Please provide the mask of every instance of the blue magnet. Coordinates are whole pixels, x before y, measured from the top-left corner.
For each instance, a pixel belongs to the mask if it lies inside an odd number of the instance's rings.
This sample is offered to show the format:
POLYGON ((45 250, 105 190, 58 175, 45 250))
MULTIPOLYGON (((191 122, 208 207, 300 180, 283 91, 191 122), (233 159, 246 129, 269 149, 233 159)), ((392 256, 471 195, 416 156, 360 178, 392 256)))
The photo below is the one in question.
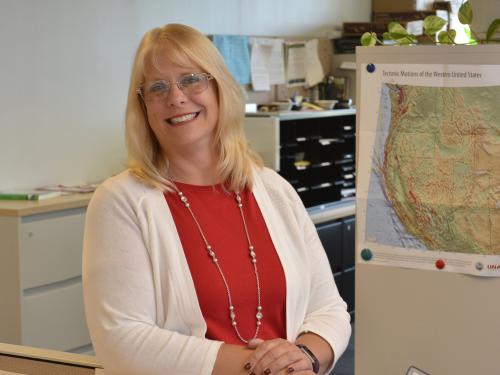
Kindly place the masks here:
POLYGON ((361 251, 361 255, 362 259, 366 261, 370 261, 372 259, 373 255, 372 251, 369 249, 366 248, 361 251))
POLYGON ((376 69, 375 65, 373 63, 369 63, 366 68, 369 73, 373 73, 376 69))

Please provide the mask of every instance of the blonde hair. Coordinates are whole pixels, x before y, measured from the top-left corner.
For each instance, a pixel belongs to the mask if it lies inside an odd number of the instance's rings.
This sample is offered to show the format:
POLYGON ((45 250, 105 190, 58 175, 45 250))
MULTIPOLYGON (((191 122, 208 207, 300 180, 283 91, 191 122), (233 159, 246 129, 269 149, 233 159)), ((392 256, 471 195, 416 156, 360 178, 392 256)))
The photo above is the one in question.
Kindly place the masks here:
POLYGON ((167 51, 172 62, 181 65, 194 64, 214 77, 216 83, 219 107, 219 115, 214 138, 217 154, 217 177, 232 190, 241 190, 252 186, 252 170, 254 166, 261 167, 262 162, 259 156, 250 149, 242 128, 244 119, 244 101, 241 89, 229 72, 218 50, 206 36, 189 26, 178 24, 168 24, 161 28, 155 28, 146 33, 139 46, 133 64, 126 111, 126 127, 127 165, 134 175, 146 184, 169 191, 173 190, 173 185, 168 179, 168 171, 169 163, 148 122, 145 106, 137 93, 137 88, 144 83, 147 63, 156 65, 160 51, 167 51))

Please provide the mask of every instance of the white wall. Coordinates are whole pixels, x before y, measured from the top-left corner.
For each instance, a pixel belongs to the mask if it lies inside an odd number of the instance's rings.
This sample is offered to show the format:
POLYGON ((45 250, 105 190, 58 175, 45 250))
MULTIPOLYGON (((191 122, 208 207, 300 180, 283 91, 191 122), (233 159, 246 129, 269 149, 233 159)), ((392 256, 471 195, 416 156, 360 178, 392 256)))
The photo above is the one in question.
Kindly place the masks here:
MULTIPOLYGON (((471 26, 473 30, 479 34, 479 35, 484 36, 489 26, 494 19, 500 18, 500 0, 469 0, 471 4, 473 11, 473 21, 471 26)), ((496 37, 498 40, 498 33, 496 37)))
POLYGON ((371 0, 317 0, 313 1, 295 0, 151 0, 147 1, 117 0, 0 0, 0 83, 0 189, 37 186, 49 184, 79 184, 99 181, 122 169, 124 160, 123 123, 125 102, 132 57, 143 33, 150 28, 172 22, 186 23, 207 34, 234 34, 290 36, 299 35, 322 36, 335 25, 340 25, 344 21, 369 21, 371 6, 371 0))

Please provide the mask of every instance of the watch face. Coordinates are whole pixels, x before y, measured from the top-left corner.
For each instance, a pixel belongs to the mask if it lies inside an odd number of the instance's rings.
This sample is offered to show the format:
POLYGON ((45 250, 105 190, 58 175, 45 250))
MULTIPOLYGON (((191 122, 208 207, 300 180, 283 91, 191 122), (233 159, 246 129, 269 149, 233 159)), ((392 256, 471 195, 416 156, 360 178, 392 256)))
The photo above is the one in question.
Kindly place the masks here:
POLYGON ((410 366, 407 371, 406 374, 407 375, 431 375, 413 366, 410 366))

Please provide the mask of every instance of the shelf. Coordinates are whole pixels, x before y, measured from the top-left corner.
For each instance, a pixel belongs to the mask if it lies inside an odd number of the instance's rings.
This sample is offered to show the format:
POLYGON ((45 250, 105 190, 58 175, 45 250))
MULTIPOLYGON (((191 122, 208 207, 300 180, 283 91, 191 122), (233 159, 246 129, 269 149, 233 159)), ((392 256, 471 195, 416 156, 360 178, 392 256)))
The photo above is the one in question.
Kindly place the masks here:
POLYGON ((292 111, 270 112, 266 112, 246 113, 245 117, 277 117, 281 120, 290 120, 307 119, 339 116, 352 115, 356 114, 356 108, 350 108, 348 109, 339 109, 320 111, 292 111))
POLYGON ((348 199, 336 202, 332 202, 308 208, 307 210, 314 224, 318 224, 354 215, 355 213, 355 201, 353 197, 348 199))

